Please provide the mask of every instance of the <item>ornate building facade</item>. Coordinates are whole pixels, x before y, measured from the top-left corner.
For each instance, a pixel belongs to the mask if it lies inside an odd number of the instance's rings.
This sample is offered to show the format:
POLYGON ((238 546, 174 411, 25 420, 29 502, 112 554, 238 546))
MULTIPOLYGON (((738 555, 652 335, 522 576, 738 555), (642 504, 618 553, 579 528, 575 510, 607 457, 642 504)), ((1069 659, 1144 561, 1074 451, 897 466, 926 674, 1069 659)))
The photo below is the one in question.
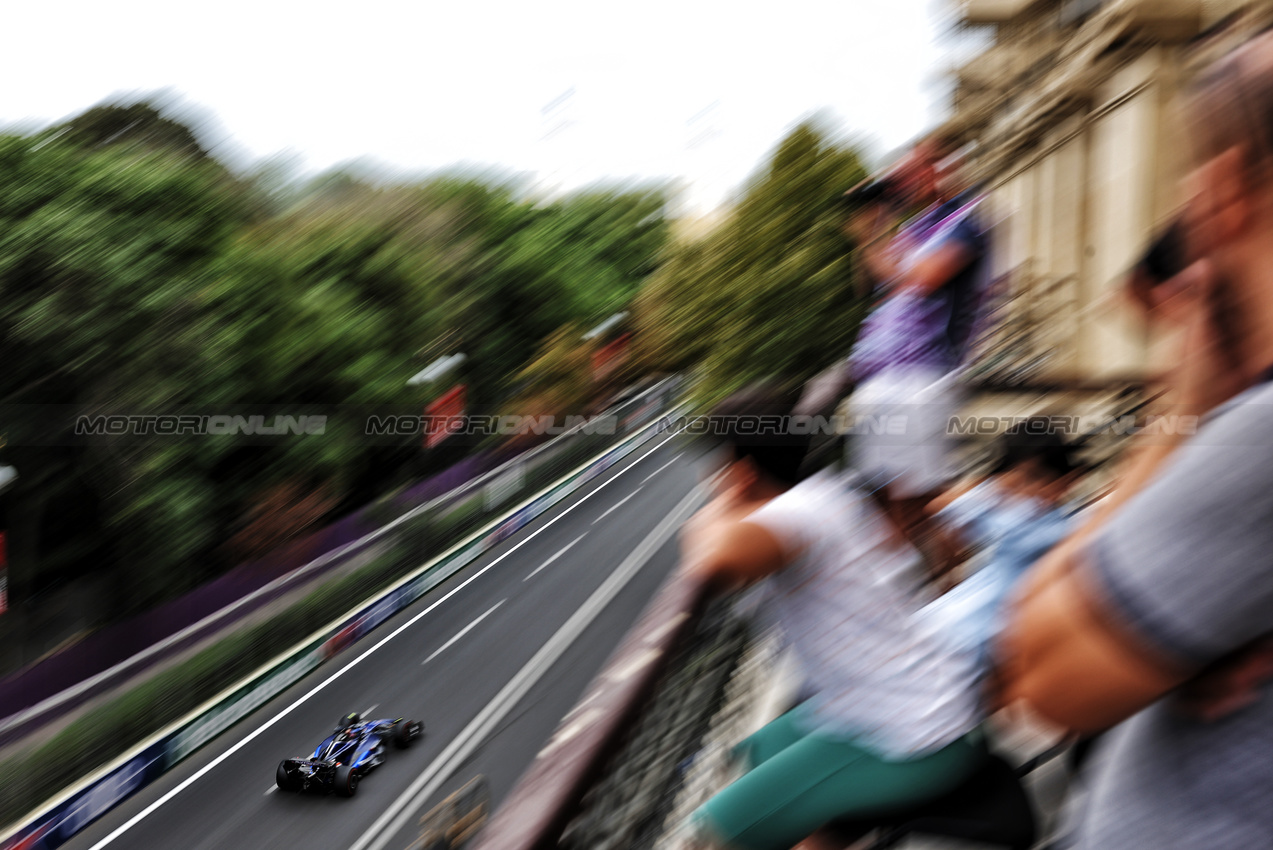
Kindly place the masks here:
POLYGON ((1180 209, 1179 181, 1190 161, 1175 106, 1195 67, 1269 22, 1272 3, 1235 0, 965 0, 958 4, 959 26, 986 30, 991 46, 956 70, 952 116, 945 129, 970 143, 969 175, 988 192, 988 218, 993 227, 994 307, 970 374, 980 391, 969 412, 996 415, 1103 410, 1112 417, 1134 406, 1146 381, 1162 363, 1162 346, 1119 297, 1124 276, 1153 233, 1180 209))

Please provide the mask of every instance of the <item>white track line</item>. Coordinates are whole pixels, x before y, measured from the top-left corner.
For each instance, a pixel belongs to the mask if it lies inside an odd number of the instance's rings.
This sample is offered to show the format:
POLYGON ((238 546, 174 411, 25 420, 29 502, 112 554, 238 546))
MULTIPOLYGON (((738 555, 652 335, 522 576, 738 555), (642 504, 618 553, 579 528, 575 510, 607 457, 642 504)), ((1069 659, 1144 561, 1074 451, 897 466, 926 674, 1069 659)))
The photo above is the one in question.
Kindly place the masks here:
POLYGON ((602 483, 530 534, 462 582, 321 682, 257 728, 93 845, 89 850, 101 850, 245 746, 329 685, 486 572, 627 472, 675 436, 675 432, 665 438, 635 461, 602 483))
POLYGON ((460 639, 483 620, 503 604, 508 599, 502 599, 488 610, 476 618, 430 655, 420 664, 423 665, 432 660, 460 639))
MULTIPOLYGON (((225 607, 210 614, 197 622, 107 669, 24 710, 0 721, 0 731, 6 730, 77 696, 85 690, 194 633, 206 625, 224 617, 253 599, 316 568, 366 545, 384 535, 388 531, 448 499, 456 498, 462 490, 476 490, 479 485, 503 473, 507 467, 519 462, 524 463, 545 447, 531 450, 526 457, 515 458, 448 492, 412 509, 402 516, 356 540, 321 555, 312 561, 258 589, 225 607)), ((566 433, 571 433, 585 426, 580 425, 566 433)))
POLYGON ((646 483, 678 460, 684 452, 679 452, 667 462, 644 478, 642 484, 646 483))
POLYGON ((608 509, 591 523, 595 525, 611 513, 616 510, 639 493, 643 486, 640 486, 630 494, 608 509))
POLYGON ((527 581, 553 562, 587 536, 585 532, 545 561, 533 571, 523 579, 523 583, 527 581))
POLYGON ((384 850, 460 764, 469 758, 487 736, 596 618, 658 549, 675 534, 681 524, 706 496, 707 488, 700 486, 689 493, 632 552, 606 580, 444 750, 363 834, 349 850, 384 850))

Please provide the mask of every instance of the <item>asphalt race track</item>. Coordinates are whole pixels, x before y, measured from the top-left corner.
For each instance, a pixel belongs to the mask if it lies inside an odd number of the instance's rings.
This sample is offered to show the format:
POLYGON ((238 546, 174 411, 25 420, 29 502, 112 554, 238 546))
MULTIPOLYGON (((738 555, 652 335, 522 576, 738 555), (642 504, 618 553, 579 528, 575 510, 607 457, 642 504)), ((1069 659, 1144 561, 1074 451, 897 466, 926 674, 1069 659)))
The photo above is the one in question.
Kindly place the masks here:
POLYGON ((64 847, 74 850, 254 850, 258 848, 310 848, 350 850, 405 850, 415 839, 418 816, 477 773, 487 775, 495 805, 506 795, 676 563, 675 529, 701 496, 702 467, 683 439, 658 436, 543 516, 199 750, 185 762, 89 826, 64 847), (426 736, 405 752, 391 748, 386 763, 364 778, 355 797, 295 795, 274 788, 275 767, 286 756, 305 756, 349 712, 423 720, 426 736))

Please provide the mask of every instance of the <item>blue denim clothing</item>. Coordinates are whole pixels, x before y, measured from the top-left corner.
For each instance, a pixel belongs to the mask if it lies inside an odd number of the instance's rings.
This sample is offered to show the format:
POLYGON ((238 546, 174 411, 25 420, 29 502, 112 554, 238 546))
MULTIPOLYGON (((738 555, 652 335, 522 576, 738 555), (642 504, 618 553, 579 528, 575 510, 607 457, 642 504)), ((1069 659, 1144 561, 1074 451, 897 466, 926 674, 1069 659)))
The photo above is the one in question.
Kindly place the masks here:
POLYGON ((930 627, 943 633, 961 649, 976 652, 984 663, 988 662, 989 644, 1001 629, 1004 605, 1021 576, 1040 558, 1072 530, 1074 517, 1070 509, 1003 497, 988 481, 956 500, 938 515, 940 519, 962 529, 969 542, 987 549, 986 566, 952 589, 920 610, 920 616, 930 627))

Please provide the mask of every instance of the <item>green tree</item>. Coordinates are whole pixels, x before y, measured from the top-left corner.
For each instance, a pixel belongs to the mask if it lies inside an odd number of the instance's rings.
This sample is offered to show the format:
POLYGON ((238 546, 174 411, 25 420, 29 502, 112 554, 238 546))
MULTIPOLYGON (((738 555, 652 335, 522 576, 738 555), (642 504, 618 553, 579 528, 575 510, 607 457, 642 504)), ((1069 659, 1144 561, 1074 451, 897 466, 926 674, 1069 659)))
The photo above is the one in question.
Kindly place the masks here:
POLYGON ((854 293, 850 246, 841 231, 835 200, 865 174, 855 152, 836 144, 810 123, 794 129, 778 146, 767 164, 751 181, 733 214, 708 236, 674 251, 636 299, 636 320, 643 367, 673 370, 697 368, 701 378, 697 391, 704 402, 714 401, 751 381, 775 374, 805 380, 848 352, 865 307, 854 293))
POLYGON ((592 322, 627 303, 660 258, 664 236, 661 198, 655 191, 597 191, 536 205, 507 183, 446 174, 413 183, 381 183, 347 168, 299 186, 282 168, 265 168, 238 180, 200 146, 195 132, 147 104, 102 106, 35 137, 0 136, 0 351, 7 368, 0 376, 0 462, 16 465, 21 478, 8 495, 14 603, 89 569, 115 569, 113 616, 152 604, 205 580, 243 553, 223 546, 227 538, 255 547, 279 541, 335 509, 356 507, 408 479, 421 456, 417 437, 382 445, 368 444, 364 418, 336 415, 355 406, 390 404, 419 408, 430 399, 406 380, 439 354, 468 353, 461 375, 475 404, 493 405, 509 399, 531 376, 521 374, 559 327, 592 322), (188 411, 330 416, 322 438, 220 436, 174 439, 75 435, 75 417, 188 411))
POLYGON ((519 375, 523 385, 523 394, 516 409, 532 416, 547 415, 560 417, 582 414, 590 401, 591 363, 589 348, 581 343, 582 327, 575 324, 569 324, 556 331, 544 344, 538 354, 519 375))
POLYGON ((496 405, 517 391, 518 375, 536 355, 544 341, 565 324, 598 322, 611 312, 625 308, 659 262, 667 234, 663 195, 655 190, 614 191, 598 190, 573 195, 539 207, 508 192, 475 192, 472 185, 446 184, 430 188, 434 192, 445 191, 447 213, 438 217, 453 229, 451 243, 469 252, 461 264, 454 263, 456 247, 432 256, 437 322, 451 330, 457 346, 470 356, 464 370, 478 404, 496 405))
POLYGON ((72 144, 92 149, 99 149, 110 146, 134 146, 150 152, 160 151, 201 162, 210 160, 210 153, 200 140, 196 130, 184 122, 171 117, 158 100, 140 100, 142 101, 105 103, 95 106, 54 128, 52 132, 72 144))
POLYGON ((14 588, 19 598, 38 578, 32 545, 50 503, 76 488, 90 488, 102 499, 104 529, 84 529, 130 552, 129 570, 121 570, 120 597, 140 602, 182 582, 181 572, 170 565, 194 565, 211 540, 208 499, 197 469, 163 448, 128 440, 77 440, 73 425, 76 414, 135 413, 190 400, 205 371, 203 339, 210 326, 199 295, 207 283, 207 266, 243 220, 243 213, 219 166, 171 154, 111 148, 87 150, 66 140, 0 138, 0 352, 7 366, 0 380, 10 457, 22 474, 11 502, 21 505, 27 527, 14 527, 14 588))

